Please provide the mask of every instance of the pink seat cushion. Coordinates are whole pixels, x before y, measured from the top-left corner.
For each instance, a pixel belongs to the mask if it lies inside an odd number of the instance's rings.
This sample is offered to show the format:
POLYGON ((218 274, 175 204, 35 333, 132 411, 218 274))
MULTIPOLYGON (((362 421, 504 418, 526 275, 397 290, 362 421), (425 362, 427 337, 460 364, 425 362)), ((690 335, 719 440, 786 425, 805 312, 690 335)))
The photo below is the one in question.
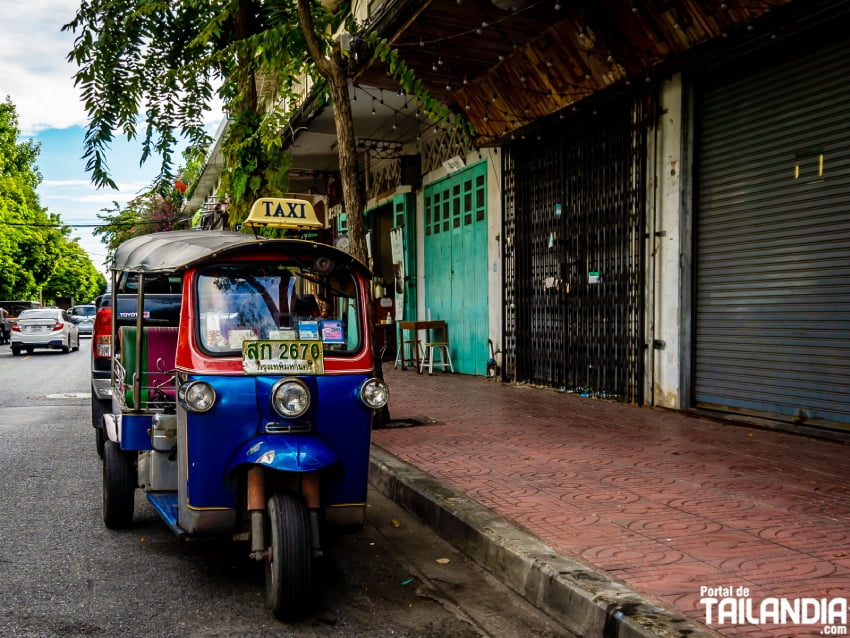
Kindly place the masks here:
POLYGON ((175 392, 173 379, 176 354, 178 331, 178 327, 146 327, 144 331, 147 344, 147 369, 149 373, 148 382, 151 387, 162 387, 163 392, 170 396, 174 396, 175 392))

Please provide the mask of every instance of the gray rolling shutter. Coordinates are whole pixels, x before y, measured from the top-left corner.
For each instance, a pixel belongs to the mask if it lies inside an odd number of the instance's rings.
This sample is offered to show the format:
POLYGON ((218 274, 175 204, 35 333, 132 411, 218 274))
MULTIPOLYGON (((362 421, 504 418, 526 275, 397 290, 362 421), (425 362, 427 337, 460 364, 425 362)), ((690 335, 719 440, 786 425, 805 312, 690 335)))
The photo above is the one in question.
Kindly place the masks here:
POLYGON ((728 81, 705 83, 698 98, 696 310, 694 396, 697 405, 747 413, 762 413, 798 421, 850 424, 850 72, 850 46, 847 41, 728 81))

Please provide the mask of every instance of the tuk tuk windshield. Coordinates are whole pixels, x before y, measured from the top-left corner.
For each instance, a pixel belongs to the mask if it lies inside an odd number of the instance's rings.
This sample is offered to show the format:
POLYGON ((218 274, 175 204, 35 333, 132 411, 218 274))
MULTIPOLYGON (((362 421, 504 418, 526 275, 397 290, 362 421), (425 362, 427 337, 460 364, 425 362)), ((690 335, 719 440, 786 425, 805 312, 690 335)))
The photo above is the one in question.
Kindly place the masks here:
POLYGON ((361 334, 356 279, 349 270, 337 269, 324 276, 297 266, 261 262, 243 262, 236 264, 219 264, 202 269, 198 274, 195 292, 199 322, 197 326, 201 348, 213 355, 234 355, 241 352, 243 341, 260 340, 283 340, 322 341, 324 352, 343 355, 357 351, 361 341, 361 334))

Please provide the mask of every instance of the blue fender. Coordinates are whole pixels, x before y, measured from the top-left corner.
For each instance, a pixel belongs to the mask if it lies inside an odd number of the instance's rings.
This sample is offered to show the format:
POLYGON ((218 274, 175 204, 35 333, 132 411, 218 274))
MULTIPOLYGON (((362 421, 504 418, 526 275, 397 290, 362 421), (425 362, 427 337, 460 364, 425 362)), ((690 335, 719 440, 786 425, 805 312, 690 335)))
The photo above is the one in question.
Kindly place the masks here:
POLYGON ((224 475, 229 477, 236 468, 244 464, 257 465, 281 471, 300 472, 307 472, 320 470, 336 462, 338 458, 336 453, 327 442, 313 435, 305 434, 301 435, 259 435, 250 439, 233 456, 224 475))

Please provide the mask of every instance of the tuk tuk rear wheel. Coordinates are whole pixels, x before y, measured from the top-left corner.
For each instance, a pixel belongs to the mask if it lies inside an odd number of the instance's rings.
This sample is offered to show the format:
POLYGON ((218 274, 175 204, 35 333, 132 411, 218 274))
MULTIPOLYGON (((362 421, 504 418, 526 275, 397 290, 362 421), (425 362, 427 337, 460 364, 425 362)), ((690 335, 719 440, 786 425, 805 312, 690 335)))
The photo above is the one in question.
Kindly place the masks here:
POLYGON ((299 619, 308 614, 312 597, 312 552, 308 517, 305 506, 300 497, 294 494, 281 492, 273 494, 268 501, 266 518, 268 553, 265 563, 265 576, 267 604, 277 619, 282 621, 299 619))
POLYGON ((120 448, 119 444, 108 439, 104 444, 103 475, 103 506, 102 510, 103 520, 107 528, 118 529, 129 527, 133 521, 134 499, 137 473, 133 456, 120 448))

